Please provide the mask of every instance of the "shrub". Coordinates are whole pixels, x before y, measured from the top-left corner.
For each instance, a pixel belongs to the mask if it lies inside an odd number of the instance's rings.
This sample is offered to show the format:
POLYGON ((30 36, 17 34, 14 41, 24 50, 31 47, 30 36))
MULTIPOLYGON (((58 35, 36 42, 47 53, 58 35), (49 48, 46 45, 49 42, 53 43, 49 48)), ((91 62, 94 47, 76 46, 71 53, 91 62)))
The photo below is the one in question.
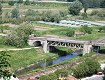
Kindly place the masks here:
POLYGON ((57 75, 54 73, 52 73, 48 75, 50 79, 51 80, 57 80, 57 75))
POLYGON ((93 74, 97 74, 95 73, 100 70, 100 66, 98 62, 94 60, 90 59, 86 59, 85 61, 77 66, 73 69, 72 70, 74 74, 74 75, 76 78, 80 78, 93 75, 93 74))
POLYGON ((8 45, 14 46, 17 47, 22 47, 26 44, 25 43, 22 38, 21 38, 18 36, 17 36, 16 32, 11 32, 13 33, 8 34, 8 36, 6 36, 5 44, 8 45))
POLYGON ((56 71, 55 72, 56 76, 57 74, 57 78, 62 77, 67 77, 68 75, 68 71, 64 69, 60 69, 56 71))
POLYGON ((92 28, 91 28, 86 25, 79 28, 80 31, 85 33, 86 35, 86 33, 91 34, 92 32, 92 28))
POLYGON ((67 10, 69 10, 69 14, 74 15, 79 15, 80 11, 81 9, 82 11, 82 3, 78 0, 75 1, 71 4, 69 9, 67 10))
POLYGON ((30 5, 30 1, 28 0, 26 0, 24 3, 24 5, 30 5))
POLYGON ((66 36, 71 37, 74 35, 75 31, 72 29, 68 29, 67 33, 66 31, 66 36))
POLYGON ((50 80, 50 77, 47 75, 42 75, 40 78, 40 80, 50 80))
POLYGON ((14 1, 10 1, 7 3, 11 6, 12 6, 16 3, 14 1))

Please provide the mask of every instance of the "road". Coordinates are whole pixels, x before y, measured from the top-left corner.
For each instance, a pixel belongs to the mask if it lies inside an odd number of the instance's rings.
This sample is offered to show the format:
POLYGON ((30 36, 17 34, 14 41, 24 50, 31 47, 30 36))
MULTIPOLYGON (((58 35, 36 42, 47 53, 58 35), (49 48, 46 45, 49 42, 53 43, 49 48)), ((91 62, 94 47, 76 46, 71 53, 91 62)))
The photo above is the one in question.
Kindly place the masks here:
POLYGON ((93 76, 81 79, 82 80, 103 80, 103 76, 105 75, 93 75, 93 76))

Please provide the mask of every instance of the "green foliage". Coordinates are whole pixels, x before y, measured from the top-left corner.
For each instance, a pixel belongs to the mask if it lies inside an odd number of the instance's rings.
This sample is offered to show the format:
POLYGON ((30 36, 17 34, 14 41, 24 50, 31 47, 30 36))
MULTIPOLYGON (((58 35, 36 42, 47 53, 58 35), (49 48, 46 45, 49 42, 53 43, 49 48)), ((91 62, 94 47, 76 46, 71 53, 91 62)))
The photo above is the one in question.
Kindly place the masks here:
POLYGON ((2 3, 0 1, 0 15, 2 15, 2 3))
POLYGON ((85 61, 77 66, 73 69, 72 68, 73 73, 76 78, 80 78, 93 75, 94 74, 100 70, 100 66, 98 62, 94 60, 90 59, 86 59, 85 61))
POLYGON ((32 34, 34 30, 33 31, 33 26, 32 25, 27 23, 24 23, 20 25, 21 26, 17 28, 16 31, 18 36, 22 39, 23 39, 23 40, 26 44, 29 36, 30 35, 32 34))
POLYGON ((57 78, 62 77, 67 77, 68 75, 68 71, 64 69, 60 69, 56 71, 55 72, 56 76, 57 74, 57 78))
POLYGON ((48 80, 57 80, 57 75, 55 73, 51 73, 48 75, 50 79, 48 80))
POLYGON ((13 33, 8 34, 7 38, 6 36, 5 44, 8 45, 19 47, 23 47, 25 44, 25 43, 22 38, 17 35, 16 32, 11 32, 13 33))
POLYGON ((71 5, 69 9, 69 14, 74 15, 79 15, 80 11, 81 9, 82 11, 82 4, 79 0, 75 0, 77 1, 74 1, 71 5))
POLYGON ((19 18, 19 10, 16 8, 14 8, 11 12, 11 18, 19 18))
POLYGON ((58 14, 54 14, 50 11, 45 11, 42 13, 43 17, 42 15, 42 20, 48 22, 55 22, 59 23, 60 19, 61 21, 61 16, 58 14))
POLYGON ((98 27, 99 32, 105 32, 105 26, 100 26, 102 27, 98 27))
POLYGON ((30 16, 34 17, 36 14, 36 12, 34 10, 30 9, 28 9, 25 14, 25 16, 30 16))
POLYGON ((6 43, 8 45, 19 47, 23 47, 23 46, 27 45, 27 42, 29 35, 33 33, 33 28, 30 24, 26 23, 24 23, 20 25, 15 31, 15 32, 10 33, 6 38, 5 44, 6 43))
POLYGON ((18 0, 18 3, 23 3, 23 0, 18 0))
POLYGON ((86 19, 88 17, 87 14, 88 13, 82 13, 82 15, 81 15, 83 19, 86 19))
POLYGON ((100 7, 101 5, 101 8, 105 8, 105 0, 102 0, 100 7))
POLYGON ((92 32, 92 28, 91 28, 87 26, 83 26, 81 27, 80 27, 79 31, 80 29, 80 31, 85 33, 86 35, 86 33, 91 34, 92 32))
POLYGON ((0 32, 3 33, 4 30, 8 30, 9 28, 9 26, 2 26, 1 24, 0 28, 0 32))
POLYGON ((7 69, 10 67, 9 58, 10 60, 10 55, 5 51, 1 51, 0 54, 0 78, 3 77, 4 79, 5 80, 11 76, 11 74, 9 70, 7 69))
POLYGON ((74 35, 75 31, 72 29, 68 29, 67 33, 66 31, 66 36, 71 37, 74 35))
POLYGON ((24 3, 24 5, 30 5, 30 1, 28 0, 26 0, 24 3))
POLYGON ((40 80, 50 80, 50 77, 47 75, 42 75, 40 78, 40 80))
POLYGON ((7 3, 11 6, 12 6, 16 3, 14 1, 10 1, 7 3))
POLYGON ((87 73, 91 75, 99 71, 100 69, 100 64, 96 61, 91 59, 87 59, 85 62, 89 67, 88 66, 89 72, 87 73))

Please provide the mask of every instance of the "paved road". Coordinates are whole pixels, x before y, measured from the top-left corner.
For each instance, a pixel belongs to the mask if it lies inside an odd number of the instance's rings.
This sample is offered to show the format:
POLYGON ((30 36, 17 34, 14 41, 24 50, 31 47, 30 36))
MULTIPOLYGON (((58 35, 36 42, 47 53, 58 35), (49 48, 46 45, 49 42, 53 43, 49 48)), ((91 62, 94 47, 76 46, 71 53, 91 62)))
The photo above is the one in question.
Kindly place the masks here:
POLYGON ((103 76, 105 75, 93 75, 93 76, 81 79, 82 80, 103 80, 103 76))

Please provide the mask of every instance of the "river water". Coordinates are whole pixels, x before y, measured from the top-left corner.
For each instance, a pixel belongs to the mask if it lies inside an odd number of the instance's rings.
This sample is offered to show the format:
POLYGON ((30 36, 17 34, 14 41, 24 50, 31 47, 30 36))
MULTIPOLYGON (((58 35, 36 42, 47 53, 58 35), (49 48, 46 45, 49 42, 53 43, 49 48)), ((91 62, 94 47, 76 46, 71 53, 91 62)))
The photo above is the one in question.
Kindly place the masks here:
POLYGON ((64 61, 69 60, 79 55, 77 52, 74 52, 74 53, 64 56, 58 57, 58 58, 53 60, 52 65, 57 64, 58 64, 64 61))
POLYGON ((81 52, 80 51, 76 51, 70 54, 65 56, 61 56, 55 59, 51 60, 44 60, 35 64, 25 68, 21 69, 17 71, 17 74, 23 74, 34 69, 36 69, 41 68, 46 69, 46 67, 58 64, 62 63, 64 61, 69 60, 76 57, 80 55, 81 52))

